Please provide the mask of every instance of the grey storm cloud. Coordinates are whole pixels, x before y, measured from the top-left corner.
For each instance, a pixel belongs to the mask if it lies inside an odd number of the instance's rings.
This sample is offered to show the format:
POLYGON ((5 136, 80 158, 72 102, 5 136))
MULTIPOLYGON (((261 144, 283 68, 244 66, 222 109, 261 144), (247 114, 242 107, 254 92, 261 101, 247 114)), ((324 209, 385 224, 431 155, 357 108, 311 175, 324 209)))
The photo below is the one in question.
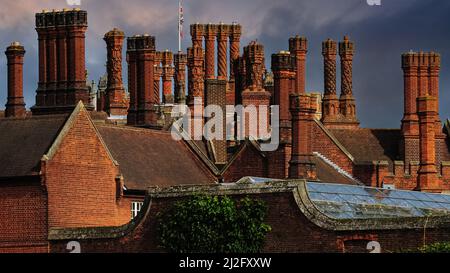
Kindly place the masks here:
MULTIPOLYGON (((356 49, 354 65, 354 92, 357 102, 357 112, 363 127, 399 127, 403 109, 403 84, 400 57, 401 53, 411 50, 433 50, 442 54, 443 60, 441 75, 441 118, 445 120, 450 114, 450 108, 446 107, 450 101, 450 81, 449 76, 450 52, 449 25, 450 0, 381 0, 381 6, 369 6, 365 0, 226 0, 184 0, 185 22, 184 30, 185 34, 184 49, 189 45, 189 24, 197 22, 239 22, 244 30, 242 41, 243 46, 252 40, 257 40, 265 45, 267 67, 270 67, 270 54, 287 49, 289 36, 298 34, 306 36, 309 41, 309 50, 307 63, 307 89, 311 91, 323 91, 323 74, 321 50, 321 41, 330 38, 337 40, 348 34, 355 43, 356 49)), ((177 50, 177 0, 81 0, 81 8, 88 11, 89 27, 86 40, 87 64, 90 79, 96 80, 105 73, 106 51, 102 36, 114 26, 123 29, 127 35, 146 33, 156 36, 158 49, 177 50)), ((65 0, 22 0, 8 1, 4 0, 0 12, 0 47, 5 48, 13 41, 19 41, 24 44, 26 51, 24 73, 24 89, 27 107, 33 106, 38 74, 37 51, 37 36, 34 29, 34 14, 44 9, 60 9, 68 7, 65 0)), ((0 108, 6 101, 6 57, 0 54, 0 108)))

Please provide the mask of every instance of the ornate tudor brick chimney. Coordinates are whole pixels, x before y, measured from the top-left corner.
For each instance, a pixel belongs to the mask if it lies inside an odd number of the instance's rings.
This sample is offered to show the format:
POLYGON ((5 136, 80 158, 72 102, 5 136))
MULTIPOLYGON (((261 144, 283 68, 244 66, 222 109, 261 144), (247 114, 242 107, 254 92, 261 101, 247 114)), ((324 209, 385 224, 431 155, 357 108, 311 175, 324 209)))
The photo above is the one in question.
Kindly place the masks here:
POLYGON ((341 60, 341 94, 339 99, 340 105, 340 112, 342 116, 341 125, 343 122, 344 128, 355 128, 359 127, 359 122, 356 116, 356 105, 355 100, 353 96, 353 71, 352 73, 353 65, 354 45, 353 41, 352 43, 346 35, 343 41, 339 43, 339 53, 341 60))
POLYGON ((250 117, 246 117, 245 120, 246 137, 251 135, 252 137, 256 139, 264 137, 258 132, 269 132, 269 115, 270 97, 271 97, 270 93, 265 90, 263 86, 263 79, 265 71, 264 58, 264 46, 254 41, 244 48, 244 56, 246 67, 247 76, 246 79, 246 84, 247 88, 241 93, 242 100, 242 104, 244 107, 251 106, 255 106, 256 113, 258 116, 254 130, 258 131, 252 134, 250 124, 255 121, 250 120, 250 117), (267 116, 265 122, 259 119, 260 111, 259 106, 267 106, 267 116), (263 129, 259 128, 264 125, 263 129))
POLYGON ((417 112, 418 82, 419 54, 411 52, 402 55, 402 67, 404 74, 404 115, 402 121, 403 148, 402 152, 405 162, 405 166, 407 167, 411 161, 419 161, 419 156, 417 152, 419 148, 419 120, 417 112))
POLYGON ((327 127, 332 125, 339 121, 339 101, 336 94, 336 66, 337 44, 334 40, 328 39, 322 43, 322 54, 324 58, 324 89, 323 106, 322 123, 327 127))
POLYGON ((420 165, 418 173, 417 190, 431 192, 440 192, 442 188, 437 177, 436 160, 436 147, 435 128, 437 112, 437 101, 435 97, 426 94, 417 98, 417 110, 419 117, 419 136, 420 165))
POLYGON ((292 151, 291 160, 289 163, 289 177, 294 179, 298 178, 316 180, 317 176, 314 163, 312 157, 313 157, 311 144, 312 142, 312 128, 317 105, 315 98, 307 94, 296 94, 290 96, 290 109, 292 117, 292 151))
POLYGON ((8 75, 8 89, 7 102, 5 112, 5 117, 23 118, 26 117, 26 112, 23 94, 23 63, 25 51, 23 46, 18 42, 14 42, 7 48, 5 53, 7 57, 8 75))
POLYGON ((154 69, 154 73, 153 71, 154 77, 154 102, 158 104, 160 103, 160 93, 161 79, 163 74, 162 61, 162 52, 158 51, 155 54, 154 69))
POLYGON ((127 39, 127 55, 129 74, 129 82, 130 104, 128 115, 128 125, 134 125, 149 126, 156 125, 157 115, 154 106, 154 70, 155 48, 155 37, 146 34, 144 35, 137 35, 127 39))
POLYGON ((31 108, 34 115, 54 113, 64 113, 71 112, 78 102, 82 100, 88 110, 92 110, 93 108, 89 101, 90 100, 86 81, 85 54, 85 33, 87 29, 87 12, 77 9, 59 11, 53 10, 52 12, 44 11, 41 13, 36 14, 36 30, 38 34, 39 46, 39 82, 36 97, 36 105, 31 108))
POLYGON ((239 103, 235 100, 240 96, 236 96, 239 91, 239 86, 236 79, 238 72, 239 59, 240 53, 240 40, 242 32, 242 26, 236 23, 229 26, 229 33, 230 53, 229 51, 230 69, 229 93, 227 103, 231 105, 239 103))
POLYGON ((172 90, 172 83, 175 71, 174 72, 173 61, 173 53, 167 50, 163 52, 162 53, 162 70, 163 92, 163 103, 167 104, 171 104, 174 103, 174 98, 172 90))
POLYGON ((273 98, 274 105, 279 105, 280 115, 280 139, 281 143, 291 143, 291 121, 289 109, 289 96, 292 92, 292 88, 291 81, 295 76, 294 65, 294 59, 289 52, 285 51, 280 52, 272 55, 272 61, 271 65, 274 76, 274 100, 273 98))
POLYGON ((175 85, 174 83, 175 89, 175 103, 184 104, 186 103, 186 73, 187 59, 187 55, 180 52, 178 52, 178 53, 174 55, 174 59, 175 73, 174 77, 175 85))
POLYGON ((190 130, 191 130, 191 135, 194 139, 201 140, 202 138, 202 132, 195 131, 193 126, 202 126, 203 129, 203 119, 202 115, 205 96, 204 89, 205 84, 204 75, 204 52, 202 47, 195 46, 188 48, 187 56, 188 60, 188 102, 187 104, 191 111, 193 117, 190 130), (194 104, 200 104, 201 107, 197 107, 197 109, 194 109, 194 104))
POLYGON ((230 32, 230 26, 222 23, 217 27, 217 35, 218 53, 217 57, 218 63, 218 79, 221 80, 227 80, 228 76, 227 50, 228 36, 229 38, 230 32))
POLYGON ((123 116, 127 115, 126 96, 122 78, 122 53, 123 41, 125 36, 122 30, 115 28, 104 35, 104 39, 107 45, 107 66, 108 76, 105 105, 106 110, 110 116, 123 116))
POLYGON ((439 150, 444 146, 445 136, 442 132, 442 127, 439 116, 439 109, 438 105, 439 93, 439 75, 441 58, 439 54, 433 52, 429 53, 420 52, 418 53, 412 51, 402 55, 402 67, 404 74, 404 116, 402 120, 402 137, 401 154, 404 156, 405 166, 408 170, 411 163, 419 162, 420 165, 418 173, 417 190, 435 192, 442 188, 437 175, 437 167, 443 159, 439 150))
POLYGON ((188 106, 192 107, 194 103, 194 98, 200 98, 204 101, 204 52, 202 47, 195 46, 188 48, 188 52, 187 56, 188 60, 188 106))
POLYGON ((197 24, 192 24, 190 27, 190 32, 192 40, 192 47, 198 47, 203 48, 203 38, 205 30, 205 28, 203 24, 195 23, 197 24))
POLYGON ((291 53, 295 58, 295 70, 296 74, 295 79, 295 88, 294 93, 299 94, 305 93, 306 79, 306 55, 308 51, 307 48, 307 39, 304 37, 296 36, 289 39, 289 49, 291 53))
POLYGON ((212 24, 208 24, 204 26, 205 48, 205 79, 215 79, 215 42, 218 30, 218 29, 217 25, 212 24))
POLYGON ((429 53, 419 52, 409 52, 402 55, 402 67, 404 74, 404 115, 402 121, 402 130, 403 142, 401 154, 404 156, 405 164, 408 167, 410 162, 419 161, 420 157, 419 151, 420 133, 418 105, 416 101, 418 97, 431 96, 436 99, 435 108, 435 138, 439 148, 445 137, 442 132, 442 125, 439 116, 439 108, 438 104, 439 92, 439 75, 441 59, 439 54, 433 52, 429 53))

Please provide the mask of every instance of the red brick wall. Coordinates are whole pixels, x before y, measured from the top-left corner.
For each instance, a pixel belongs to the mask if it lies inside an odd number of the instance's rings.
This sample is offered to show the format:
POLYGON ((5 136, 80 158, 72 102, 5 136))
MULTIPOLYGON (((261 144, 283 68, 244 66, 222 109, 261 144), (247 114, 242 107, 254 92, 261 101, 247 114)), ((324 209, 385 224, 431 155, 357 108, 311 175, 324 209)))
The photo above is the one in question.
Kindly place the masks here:
POLYGON ((132 202, 144 202, 144 196, 126 196, 119 201, 118 218, 121 223, 126 223, 130 221, 131 219, 131 212, 132 202))
POLYGON ((47 233, 47 198, 45 193, 39 182, 39 177, 36 178, 30 182, 29 179, 20 181, 11 180, 0 184, 0 218, 0 252, 48 252, 47 233))
MULTIPOLYGON (((426 243, 440 242, 450 240, 450 231, 441 229, 427 229, 425 234, 422 229, 415 230, 355 231, 332 231, 323 229, 310 222, 300 211, 291 193, 273 193, 271 194, 260 194, 252 196, 263 200, 268 204, 268 213, 266 221, 272 228, 266 239, 266 243, 263 252, 370 252, 364 249, 369 241, 376 240, 381 244, 382 252, 398 251, 402 249, 412 249, 422 246, 425 238, 426 243)), ((149 214, 134 231, 124 237, 118 239, 84 240, 80 241, 81 245, 81 251, 85 253, 94 252, 164 252, 164 250, 158 247, 158 242, 156 234, 157 223, 155 219, 157 214, 165 209, 176 200, 172 198, 152 199, 152 206, 149 214)), ((68 241, 51 242, 51 252, 67 252, 65 248, 68 241)), ((239 199, 244 196, 235 196, 239 199)))
POLYGON ((268 177, 280 179, 284 179, 288 177, 289 166, 289 162, 291 158, 291 144, 281 144, 277 150, 273 152, 267 153, 268 162, 269 166, 268 171, 268 177))
POLYGON ((71 128, 62 141, 54 157, 49 160, 45 169, 49 208, 49 227, 76 227, 120 225, 124 223, 123 219, 118 218, 118 208, 116 198, 116 183, 115 178, 119 174, 118 167, 114 165, 97 135, 86 111, 82 110, 76 118, 71 128))
POLYGON ((313 127, 312 140, 312 152, 318 152, 326 157, 338 165, 343 169, 351 174, 352 174, 353 170, 353 163, 331 139, 318 125, 314 123, 312 127, 313 127))
POLYGON ((224 182, 235 182, 241 178, 245 176, 267 177, 267 161, 255 148, 248 145, 244 150, 240 152, 236 159, 234 161, 229 167, 223 175, 224 182))

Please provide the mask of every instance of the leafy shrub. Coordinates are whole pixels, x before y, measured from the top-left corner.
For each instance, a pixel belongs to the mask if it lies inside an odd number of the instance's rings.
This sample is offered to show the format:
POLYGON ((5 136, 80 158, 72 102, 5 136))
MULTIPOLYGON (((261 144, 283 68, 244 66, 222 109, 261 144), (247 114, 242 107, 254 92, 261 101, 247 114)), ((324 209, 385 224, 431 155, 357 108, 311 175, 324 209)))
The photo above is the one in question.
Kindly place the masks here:
POLYGON ((425 247, 419 248, 419 252, 422 253, 450 253, 450 242, 443 242, 439 243, 436 243, 424 246, 425 247))
POLYGON ((271 227, 263 222, 267 212, 267 208, 264 202, 248 198, 244 198, 237 202, 226 196, 222 197, 201 195, 197 195, 188 199, 176 202, 171 208, 159 215, 158 226, 158 233, 161 245, 170 252, 181 253, 255 253, 260 252, 264 244, 266 234, 271 230, 271 227))

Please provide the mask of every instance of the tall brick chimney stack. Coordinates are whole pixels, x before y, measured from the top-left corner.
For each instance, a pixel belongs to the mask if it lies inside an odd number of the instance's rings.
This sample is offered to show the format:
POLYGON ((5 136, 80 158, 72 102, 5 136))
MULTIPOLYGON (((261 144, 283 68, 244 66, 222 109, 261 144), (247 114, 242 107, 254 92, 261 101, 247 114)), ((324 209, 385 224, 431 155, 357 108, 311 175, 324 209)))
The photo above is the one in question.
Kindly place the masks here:
POLYGON ((46 10, 43 10, 42 13, 36 13, 36 29, 38 36, 38 46, 39 58, 38 56, 39 64, 39 76, 38 87, 36 93, 36 105, 45 105, 47 84, 48 72, 47 57, 48 37, 47 30, 45 26, 46 22, 45 17, 46 10))
POLYGON ((68 77, 68 57, 67 40, 66 21, 66 17, 67 8, 61 12, 56 12, 56 30, 58 54, 57 86, 56 87, 56 105, 65 105, 67 99, 68 77))
POLYGON ((263 79, 265 70, 264 57, 264 46, 254 41, 252 41, 249 45, 244 48, 244 56, 246 60, 245 65, 246 63, 246 68, 247 76, 246 80, 247 84, 246 85, 248 89, 253 91, 255 90, 259 90, 263 89, 263 79))
POLYGON ((7 102, 5 112, 5 117, 9 117, 22 118, 26 117, 26 112, 23 94, 23 67, 24 57, 25 51, 23 46, 18 42, 14 42, 7 48, 5 53, 7 57, 8 75, 8 91, 7 102))
POLYGON ((198 47, 203 48, 203 39, 205 31, 205 28, 203 24, 195 23, 197 24, 194 24, 190 25, 190 32, 192 40, 192 47, 198 47))
POLYGON ((440 192, 441 187, 437 176, 436 163, 436 150, 435 127, 437 112, 436 113, 437 101, 435 97, 426 94, 417 98, 417 109, 419 117, 419 127, 420 165, 418 173, 417 190, 431 192, 440 192))
POLYGON ((205 94, 204 90, 205 86, 204 51, 202 47, 195 46, 188 48, 188 90, 188 102, 187 104, 190 109, 192 115, 190 133, 191 137, 197 140, 202 140, 202 134, 201 130, 195 130, 195 127, 199 128, 203 128, 203 107, 205 103, 205 94), (199 105, 194 109, 194 104, 199 105))
POLYGON ((155 54, 155 37, 146 34, 137 40, 138 58, 139 63, 138 67, 139 71, 138 76, 138 124, 146 126, 152 125, 156 125, 157 117, 155 110, 153 108, 154 104, 154 78, 153 73, 155 54))
POLYGON ((236 63, 239 57, 240 53, 240 40, 242 33, 242 29, 241 25, 234 23, 230 26, 230 34, 229 38, 230 48, 230 80, 234 80, 237 67, 236 68, 236 63))
POLYGON ((168 104, 173 104, 174 102, 174 98, 172 88, 172 81, 175 73, 173 65, 173 53, 167 50, 163 52, 162 53, 162 69, 163 91, 163 103, 168 104))
POLYGON ((185 104, 186 102, 186 71, 187 59, 187 55, 180 52, 178 52, 178 53, 174 55, 175 77, 174 75, 175 85, 175 103, 181 104, 185 104))
POLYGON ((36 30, 38 34, 39 44, 39 82, 36 97, 36 105, 31 108, 34 115, 54 113, 64 113, 71 112, 78 102, 82 100, 88 110, 92 110, 93 106, 89 104, 90 98, 86 82, 85 53, 85 33, 87 29, 87 12, 78 9, 66 10, 60 11, 54 10, 51 12, 46 11, 36 14, 36 30))
POLYGON ((291 143, 291 121, 289 109, 289 96, 291 93, 291 79, 295 77, 294 64, 294 59, 288 51, 282 51, 272 55, 271 65, 272 71, 274 75, 274 100, 273 98, 274 105, 279 105, 280 117, 280 141, 283 143, 291 143))
POLYGON ((133 37, 127 39, 127 53, 129 81, 130 105, 127 119, 129 125, 139 125, 146 126, 155 125, 157 120, 157 115, 154 108, 154 77, 153 73, 154 69, 155 49, 155 38, 147 34, 143 35, 136 35, 133 37))
POLYGON ((122 69, 122 51, 124 36, 125 38, 124 32, 116 28, 105 34, 104 39, 107 45, 107 65, 108 77, 106 93, 106 110, 110 116, 123 116, 127 114, 126 96, 124 86, 123 88, 122 69))
POLYGON ((211 24, 211 23, 204 26, 205 48, 205 79, 215 79, 215 40, 217 35, 218 29, 217 25, 211 24))
MULTIPOLYGON (((402 135, 403 139, 402 152, 405 162, 405 166, 409 166, 410 162, 415 161, 429 161, 422 152, 426 149, 428 153, 436 154, 435 146, 440 145, 445 140, 445 136, 442 132, 442 125, 439 116, 439 108, 438 104, 439 94, 439 75, 441 59, 439 54, 432 52, 428 53, 411 51, 402 55, 402 67, 404 74, 404 115, 402 121, 402 135), (434 117, 434 133, 432 136, 428 129, 430 116, 434 117), (431 145, 429 138, 433 138, 433 145, 431 145), (423 144, 430 142, 425 148, 424 149, 423 144), (417 153, 418 149, 421 153, 417 153)), ((438 154, 433 163, 436 159, 440 160, 438 154)), ((429 166, 424 169, 429 169, 429 166)))
POLYGON ((160 99, 160 91, 161 79, 163 74, 162 59, 162 52, 158 51, 157 51, 155 55, 154 68, 154 93, 155 97, 154 102, 159 104, 161 100, 160 99))
POLYGON ((88 90, 86 84, 85 48, 85 33, 87 29, 87 11, 73 10, 67 12, 68 16, 66 20, 68 35, 68 89, 68 94, 66 103, 70 105, 76 105, 80 99, 86 104, 88 104, 89 98, 88 90))
POLYGON ((428 91, 429 89, 429 94, 437 99, 436 104, 436 136, 442 137, 441 136, 443 135, 442 130, 442 125, 439 114, 439 78, 441 63, 441 58, 440 54, 433 52, 431 52, 427 55, 429 55, 429 86, 428 91))
POLYGON ((58 54, 57 31, 57 25, 58 23, 56 15, 59 12, 53 9, 52 12, 46 13, 46 17, 48 44, 47 50, 48 58, 48 79, 47 92, 45 104, 48 106, 56 106, 56 96, 58 81, 58 66, 60 66, 58 60, 58 54))
POLYGON ((204 52, 202 47, 189 47, 188 50, 188 75, 189 75, 188 79, 189 83, 188 98, 188 106, 193 108, 194 102, 194 98, 198 98, 204 101, 204 52))
MULTIPOLYGON (((227 79, 208 79, 205 83, 205 105, 212 105, 219 106, 224 114, 226 110, 226 91, 227 79)), ((211 140, 212 148, 213 146, 214 162, 217 165, 223 165, 227 163, 228 157, 227 151, 226 128, 226 123, 223 119, 221 123, 222 126, 221 130, 222 134, 220 134, 219 139, 215 139, 211 140)), ((212 130, 215 134, 219 135, 218 129, 214 126, 212 130)), ((214 117, 208 118, 210 119, 214 117)), ((225 118, 225 116, 222 117, 225 118)))
POLYGON ((295 82, 295 93, 300 94, 305 93, 306 77, 306 65, 307 43, 307 39, 304 37, 296 36, 289 39, 289 49, 291 53, 295 58, 295 69, 296 73, 295 82))
POLYGON ((295 179, 307 179, 316 180, 317 178, 315 166, 313 159, 312 146, 311 147, 312 139, 312 125, 314 122, 314 117, 317 105, 314 97, 307 94, 296 94, 290 96, 290 110, 292 117, 292 147, 291 160, 289 163, 289 177, 295 179))
POLYGON ((352 73, 353 66, 354 44, 353 42, 349 40, 348 36, 345 36, 343 41, 339 43, 339 53, 341 60, 341 94, 339 99, 340 103, 340 112, 343 118, 342 122, 345 123, 345 127, 350 128, 355 127, 359 127, 359 122, 356 116, 356 105, 355 100, 353 96, 353 71, 352 73))
POLYGON ((218 52, 217 58, 218 62, 218 79, 221 80, 227 80, 228 76, 227 50, 228 38, 230 34, 230 26, 222 23, 218 26, 217 34, 218 52))
POLYGON ((234 22, 233 24, 229 26, 229 31, 230 37, 229 35, 230 51, 229 55, 230 65, 230 74, 229 89, 231 94, 227 97, 229 98, 228 103, 231 104, 237 104, 241 103, 239 94, 240 90, 239 89, 240 87, 236 78, 238 77, 238 70, 240 54, 240 40, 242 33, 242 26, 234 22))
POLYGON ((402 121, 403 148, 402 152, 405 162, 405 167, 407 167, 411 161, 417 161, 420 160, 416 151, 419 149, 419 118, 417 112, 417 99, 419 92, 419 81, 418 77, 419 59, 419 54, 412 52, 402 54, 402 67, 404 74, 404 115, 402 121))
POLYGON ((340 116, 339 113, 339 101, 336 94, 336 66, 337 44, 334 40, 328 39, 322 43, 322 54, 324 58, 324 91, 322 115, 322 123, 326 126, 331 126, 337 122, 338 122, 340 116))
POLYGON ((257 139, 262 138, 267 136, 260 135, 260 127, 264 125, 264 131, 269 133, 269 108, 271 95, 263 88, 263 81, 265 70, 264 46, 254 41, 244 48, 244 57, 246 66, 247 78, 246 76, 247 88, 241 93, 242 100, 242 104, 244 107, 251 106, 256 106, 256 113, 258 116, 258 120, 250 120, 250 116, 245 118, 246 137, 251 136, 257 139), (259 116, 260 114, 259 109, 261 107, 267 106, 267 114, 266 121, 260 120, 259 116), (255 121, 257 126, 254 127, 255 133, 250 132, 250 123, 255 121))
POLYGON ((137 94, 138 86, 138 59, 136 47, 136 41, 137 37, 136 36, 132 37, 127 37, 127 52, 128 74, 128 90, 130 98, 128 113, 127 118, 127 125, 137 125, 138 99, 138 92, 137 94))

